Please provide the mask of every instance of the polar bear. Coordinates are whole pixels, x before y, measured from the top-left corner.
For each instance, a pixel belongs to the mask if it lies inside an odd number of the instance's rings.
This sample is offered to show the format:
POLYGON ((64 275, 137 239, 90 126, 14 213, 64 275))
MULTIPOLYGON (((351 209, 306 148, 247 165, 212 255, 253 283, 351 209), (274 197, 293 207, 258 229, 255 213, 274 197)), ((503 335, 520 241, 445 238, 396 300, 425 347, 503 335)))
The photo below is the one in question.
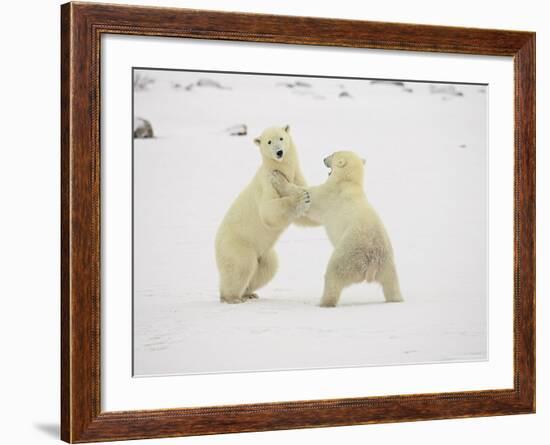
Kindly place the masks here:
MULTIPOLYGON (((403 302, 401 294, 390 240, 380 218, 367 200, 363 187, 364 161, 351 151, 339 151, 324 159, 324 163, 330 170, 328 179, 323 185, 305 188, 311 195, 311 202, 307 217, 324 225, 334 249, 326 270, 324 291, 321 301, 322 307, 335 307, 339 301, 342 290, 349 285, 365 281, 381 283, 386 302, 403 302)), ((287 180, 283 171, 277 169, 272 174, 272 184, 281 196, 295 196, 301 188, 291 183, 287 180)))
POLYGON ((291 191, 284 197, 280 197, 271 184, 271 172, 276 169, 282 172, 290 182, 302 186, 306 185, 301 172, 295 147, 290 134, 289 126, 268 128, 254 141, 259 147, 262 159, 262 163, 255 176, 246 188, 240 193, 227 212, 218 230, 215 243, 216 262, 219 272, 221 302, 240 303, 257 296, 254 292, 268 283, 276 273, 278 262, 273 246, 285 229, 294 221, 305 225, 319 225, 302 217, 309 207, 310 203, 309 193, 301 188, 291 191))

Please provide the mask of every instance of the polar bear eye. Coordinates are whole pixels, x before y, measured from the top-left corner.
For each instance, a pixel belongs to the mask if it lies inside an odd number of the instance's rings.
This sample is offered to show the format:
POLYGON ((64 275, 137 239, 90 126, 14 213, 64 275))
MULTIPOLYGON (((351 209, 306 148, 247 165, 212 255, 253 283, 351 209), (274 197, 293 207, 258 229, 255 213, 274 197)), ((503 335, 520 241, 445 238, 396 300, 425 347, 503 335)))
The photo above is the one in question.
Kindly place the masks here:
POLYGON ((282 138, 281 136, 280 141, 283 141, 283 137, 282 138))
POLYGON ((269 139, 268 144, 271 144, 271 140, 270 141, 269 139))

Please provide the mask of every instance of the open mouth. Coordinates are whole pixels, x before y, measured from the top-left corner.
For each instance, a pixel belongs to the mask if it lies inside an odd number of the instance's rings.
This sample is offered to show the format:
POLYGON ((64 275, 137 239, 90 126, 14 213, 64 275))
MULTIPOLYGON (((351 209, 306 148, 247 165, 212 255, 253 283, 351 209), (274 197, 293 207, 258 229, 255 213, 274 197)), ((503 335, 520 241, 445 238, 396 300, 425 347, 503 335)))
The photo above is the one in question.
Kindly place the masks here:
POLYGON ((324 166, 325 165, 329 170, 328 175, 330 176, 332 173, 332 168, 330 164, 330 159, 331 158, 327 157, 323 159, 324 166))

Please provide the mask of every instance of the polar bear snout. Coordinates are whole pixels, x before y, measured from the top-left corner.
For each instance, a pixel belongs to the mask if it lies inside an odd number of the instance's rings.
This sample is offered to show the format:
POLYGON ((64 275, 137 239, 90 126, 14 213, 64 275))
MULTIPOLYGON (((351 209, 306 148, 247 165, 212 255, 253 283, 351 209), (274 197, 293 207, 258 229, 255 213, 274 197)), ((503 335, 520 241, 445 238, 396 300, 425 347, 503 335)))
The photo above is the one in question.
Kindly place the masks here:
POLYGON ((284 155, 284 150, 281 148, 275 147, 273 150, 273 156, 275 160, 280 161, 283 159, 284 155))

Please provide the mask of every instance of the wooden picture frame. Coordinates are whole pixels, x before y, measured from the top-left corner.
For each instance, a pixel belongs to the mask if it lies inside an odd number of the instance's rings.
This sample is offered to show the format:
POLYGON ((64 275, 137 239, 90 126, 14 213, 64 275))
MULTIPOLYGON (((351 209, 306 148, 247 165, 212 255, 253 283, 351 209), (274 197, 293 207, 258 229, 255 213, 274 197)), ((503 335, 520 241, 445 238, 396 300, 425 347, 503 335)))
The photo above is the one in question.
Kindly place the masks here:
POLYGON ((528 413, 535 412, 535 34, 530 32, 476 29, 329 19, 81 3, 68 3, 61 6, 61 234, 61 438, 71 443, 315 427, 528 413), (102 412, 100 400, 100 337, 100 230, 100 71, 101 39, 102 34, 116 34, 310 45, 486 55, 513 56, 515 71, 514 270, 514 389, 305 401, 126 412, 102 412))

